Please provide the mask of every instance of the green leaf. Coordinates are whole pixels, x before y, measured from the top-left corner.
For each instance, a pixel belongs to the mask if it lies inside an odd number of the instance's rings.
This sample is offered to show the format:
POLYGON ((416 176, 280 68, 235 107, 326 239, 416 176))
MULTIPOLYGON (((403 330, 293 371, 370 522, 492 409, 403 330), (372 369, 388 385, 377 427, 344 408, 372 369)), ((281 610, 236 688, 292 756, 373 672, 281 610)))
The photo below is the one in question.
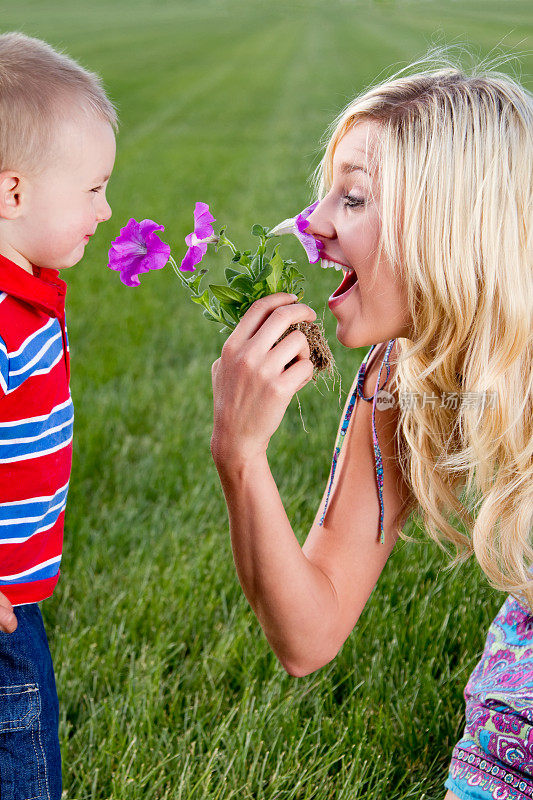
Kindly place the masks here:
POLYGON ((228 268, 225 269, 225 277, 228 283, 231 284, 234 278, 239 275, 243 274, 239 271, 228 267, 228 268))
POLYGON ((251 229, 251 233, 252 235, 257 237, 261 237, 265 236, 265 232, 264 227, 258 224, 254 224, 251 229))
POLYGON ((224 306, 224 311, 232 317, 236 322, 240 322, 240 316, 238 310, 230 306, 224 306))
POLYGON ((196 275, 188 281, 189 287, 193 292, 197 293, 199 289, 200 284, 204 274, 208 271, 206 270, 201 270, 200 272, 196 273, 196 275))
POLYGON ((264 297, 272 293, 266 279, 260 283, 255 285, 253 294, 252 296, 254 300, 264 297))
POLYGON ((245 298, 242 292, 238 291, 233 287, 221 285, 210 285, 209 286, 214 296, 222 302, 236 302, 241 303, 245 298))
POLYGON ((207 289, 200 295, 196 296, 191 296, 191 299, 193 302, 202 306, 209 311, 210 310, 209 293, 207 289))
POLYGON ((273 294, 278 290, 278 283, 281 277, 283 269, 283 260, 278 252, 279 244, 275 249, 270 261, 270 266, 272 267, 272 271, 267 278, 268 287, 273 294))
POLYGON ((204 310, 203 313, 204 317, 209 320, 212 321, 218 322, 221 320, 219 320, 211 314, 208 310, 204 310))
POLYGON ((289 280, 303 280, 304 276, 297 268, 291 265, 286 270, 286 274, 289 280))
POLYGON ((272 267, 269 263, 257 276, 254 281, 254 286, 260 283, 264 280, 268 278, 268 277, 273 271, 272 267))
POLYGON ((253 287, 253 282, 251 278, 243 274, 241 274, 232 281, 231 288, 240 290, 246 294, 250 293, 253 287))
POLYGON ((233 329, 238 321, 240 320, 237 319, 236 321, 231 319, 228 319, 225 313, 221 309, 221 315, 222 319, 224 322, 228 327, 228 328, 233 329))
POLYGON ((231 289, 238 289, 245 294, 249 294, 252 290, 254 284, 251 278, 246 275, 238 275, 231 283, 231 289))
POLYGON ((241 318, 251 306, 254 301, 253 298, 250 298, 240 306, 238 311, 240 319, 241 318))

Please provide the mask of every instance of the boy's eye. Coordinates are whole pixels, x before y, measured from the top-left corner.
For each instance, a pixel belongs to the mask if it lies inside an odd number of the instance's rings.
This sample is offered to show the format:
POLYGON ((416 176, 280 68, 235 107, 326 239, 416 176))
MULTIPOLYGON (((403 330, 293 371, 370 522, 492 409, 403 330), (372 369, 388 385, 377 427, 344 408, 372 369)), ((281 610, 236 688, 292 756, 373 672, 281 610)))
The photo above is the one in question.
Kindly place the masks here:
POLYGON ((103 186, 99 186, 92 189, 90 190, 93 192, 97 192, 101 191, 102 187, 103 186))
POLYGON ((362 206, 366 203, 364 198, 359 198, 349 194, 344 195, 344 206, 350 208, 362 206))

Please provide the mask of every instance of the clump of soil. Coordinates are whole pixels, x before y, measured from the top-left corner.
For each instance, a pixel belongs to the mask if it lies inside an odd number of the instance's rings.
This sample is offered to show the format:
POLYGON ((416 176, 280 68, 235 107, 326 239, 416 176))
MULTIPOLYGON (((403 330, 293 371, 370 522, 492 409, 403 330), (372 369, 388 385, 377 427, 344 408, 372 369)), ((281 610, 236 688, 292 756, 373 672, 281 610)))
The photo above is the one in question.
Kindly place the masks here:
POLYGON ((304 321, 290 325, 278 341, 280 341, 293 331, 297 329, 303 332, 307 339, 310 350, 310 359, 314 366, 313 380, 316 380, 318 374, 325 371, 328 376, 332 378, 335 376, 335 362, 327 341, 325 337, 322 323, 304 321))

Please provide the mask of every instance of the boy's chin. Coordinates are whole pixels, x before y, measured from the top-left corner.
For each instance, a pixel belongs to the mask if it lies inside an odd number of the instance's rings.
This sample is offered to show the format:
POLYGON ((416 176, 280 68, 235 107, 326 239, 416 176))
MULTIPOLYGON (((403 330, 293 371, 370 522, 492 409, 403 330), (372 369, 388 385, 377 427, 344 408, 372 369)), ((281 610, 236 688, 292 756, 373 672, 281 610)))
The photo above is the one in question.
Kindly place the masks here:
POLYGON ((59 270, 63 270, 68 269, 74 266, 81 261, 81 257, 75 261, 68 263, 59 264, 52 268, 58 269, 59 270))
POLYGON ((77 251, 71 254, 71 256, 62 260, 54 265, 49 265, 53 268, 60 270, 67 269, 72 267, 79 263, 82 259, 84 254, 84 248, 81 252, 77 251))

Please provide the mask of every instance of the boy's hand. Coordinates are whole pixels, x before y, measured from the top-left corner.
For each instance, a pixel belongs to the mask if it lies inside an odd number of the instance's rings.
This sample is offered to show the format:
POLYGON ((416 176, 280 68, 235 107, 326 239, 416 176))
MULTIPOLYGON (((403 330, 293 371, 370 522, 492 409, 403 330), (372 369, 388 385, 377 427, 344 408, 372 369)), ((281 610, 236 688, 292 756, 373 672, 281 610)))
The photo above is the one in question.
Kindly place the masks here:
POLYGON ((0 593, 0 630, 6 633, 12 633, 17 629, 18 622, 11 603, 6 596, 0 593))

